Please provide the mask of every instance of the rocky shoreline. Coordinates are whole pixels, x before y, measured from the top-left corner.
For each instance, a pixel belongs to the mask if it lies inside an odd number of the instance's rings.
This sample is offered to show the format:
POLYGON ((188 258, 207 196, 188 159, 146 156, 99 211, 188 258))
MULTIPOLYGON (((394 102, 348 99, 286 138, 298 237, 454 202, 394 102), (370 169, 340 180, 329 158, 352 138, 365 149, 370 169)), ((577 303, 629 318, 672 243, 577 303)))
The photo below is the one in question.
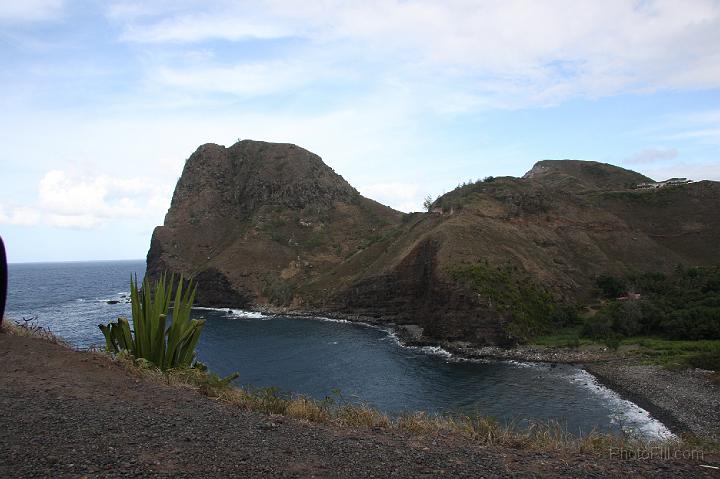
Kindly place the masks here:
POLYGON ((669 370, 657 365, 630 364, 618 361, 588 364, 583 367, 602 383, 645 409, 671 429, 676 434, 689 435, 705 441, 720 442, 720 387, 710 380, 711 372, 699 369, 690 369, 679 371, 669 370))
POLYGON ((363 324, 387 330, 394 334, 403 346, 430 347, 438 347, 457 357, 470 360, 477 359, 522 361, 580 365, 592 362, 618 360, 618 354, 603 347, 595 348, 555 348, 532 346, 517 346, 513 348, 504 348, 497 346, 480 346, 464 341, 439 341, 423 336, 423 328, 413 324, 397 324, 379 317, 366 316, 362 315, 314 310, 294 310, 285 308, 269 307, 257 307, 251 310, 264 314, 308 318, 324 318, 363 324))

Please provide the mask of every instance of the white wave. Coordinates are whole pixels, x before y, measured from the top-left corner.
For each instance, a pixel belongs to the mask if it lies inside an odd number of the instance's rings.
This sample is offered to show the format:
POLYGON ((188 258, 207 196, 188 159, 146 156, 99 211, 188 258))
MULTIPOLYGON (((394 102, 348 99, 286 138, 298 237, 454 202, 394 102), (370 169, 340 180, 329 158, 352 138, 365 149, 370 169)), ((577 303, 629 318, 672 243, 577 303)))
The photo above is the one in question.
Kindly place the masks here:
POLYGON ((400 346, 404 346, 395 331, 389 330, 384 330, 387 334, 386 338, 389 339, 394 342, 398 345, 400 346))
POLYGON ((239 309, 225 308, 205 307, 201 307, 193 307, 193 309, 202 310, 215 311, 224 313, 229 317, 245 319, 272 319, 273 316, 267 315, 267 314, 255 311, 250 311, 239 309))
POLYGON ((232 309, 228 310, 228 314, 233 315, 231 316, 237 318, 250 319, 272 319, 272 317, 260 312, 254 311, 249 311, 238 309, 232 309))
POLYGON ((503 362, 511 364, 517 367, 523 368, 534 369, 547 369, 550 367, 546 363, 536 362, 532 362, 509 359, 503 360, 503 362))
MULTIPOLYGON (((99 298, 89 301, 95 303, 99 303, 118 302, 114 304, 130 304, 130 300, 128 298, 116 297, 103 298, 99 298)), ((86 300, 81 301, 85 303, 86 300)))
POLYGON ((498 362, 498 360, 491 358, 468 358, 456 356, 451 357, 451 361, 458 362, 467 362, 481 364, 489 364, 498 362))
MULTIPOLYGON (((130 303, 130 293, 125 291, 123 292, 116 292, 113 296, 104 298, 97 298, 89 300, 91 302, 103 303, 107 303, 109 301, 117 301, 121 303, 130 303)), ((85 299, 79 299, 76 301, 83 302, 89 301, 85 299)))
POLYGON ((418 348, 422 352, 426 354, 431 355, 438 356, 446 358, 453 358, 453 354, 439 346, 423 346, 418 348))
POLYGON ((403 343, 395 331, 388 329, 377 327, 388 334, 385 338, 380 338, 383 340, 390 340, 400 347, 406 349, 419 352, 428 355, 441 357, 450 360, 456 359, 452 353, 439 346, 419 346, 407 345, 403 343))
MULTIPOLYGON (((380 326, 366 322, 361 321, 357 321, 335 318, 326 317, 320 316, 298 316, 299 318, 306 319, 318 320, 328 322, 343 324, 349 324, 361 326, 370 328, 386 332, 391 332, 391 330, 385 327, 380 326)), ((289 317, 292 318, 292 316, 289 317)))
POLYGON ((568 379, 602 397, 609 405, 612 412, 610 416, 611 423, 617 424, 628 434, 639 434, 647 439, 660 440, 667 440, 677 438, 663 423, 653 417, 647 410, 628 400, 622 398, 614 391, 600 384, 595 376, 584 370, 580 369, 573 372, 568 379))
MULTIPOLYGON (((314 319, 329 322, 339 323, 343 324, 347 324, 351 323, 351 321, 343 319, 339 319, 326 317, 314 316, 300 316, 301 318, 306 319, 314 319)), ((367 324, 365 323, 361 323, 359 322, 355 324, 367 324)))

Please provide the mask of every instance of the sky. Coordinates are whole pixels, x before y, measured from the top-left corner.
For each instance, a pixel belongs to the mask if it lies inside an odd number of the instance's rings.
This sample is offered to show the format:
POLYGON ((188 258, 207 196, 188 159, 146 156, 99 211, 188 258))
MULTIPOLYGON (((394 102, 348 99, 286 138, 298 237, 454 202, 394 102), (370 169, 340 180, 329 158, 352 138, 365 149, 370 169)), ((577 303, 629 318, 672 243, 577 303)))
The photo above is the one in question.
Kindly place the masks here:
POLYGON ((210 142, 229 146, 241 138, 294 143, 316 153, 363 194, 402 211, 418 211, 426 194, 435 197, 465 181, 490 176, 521 175, 541 159, 580 159, 612 163, 660 179, 676 176, 720 180, 720 0, 595 0, 291 1, 168 1, 0 0, 0 230, 11 262, 100 260, 145 258, 154 226, 161 224, 185 161, 199 145, 210 142))

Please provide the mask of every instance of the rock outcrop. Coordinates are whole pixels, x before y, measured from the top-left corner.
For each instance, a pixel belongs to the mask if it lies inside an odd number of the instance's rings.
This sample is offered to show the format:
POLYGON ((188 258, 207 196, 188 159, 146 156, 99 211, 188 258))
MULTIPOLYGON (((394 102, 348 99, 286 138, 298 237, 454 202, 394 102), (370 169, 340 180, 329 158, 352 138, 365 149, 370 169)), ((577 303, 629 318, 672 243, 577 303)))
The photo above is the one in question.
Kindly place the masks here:
POLYGON ((479 344, 498 344, 509 340, 506 326, 512 318, 494 305, 492 295, 480 295, 452 278, 455 270, 478 264, 509 268, 531 278, 558 299, 582 301, 592 296, 595 277, 600 274, 621 274, 630 271, 666 271, 678 264, 720 264, 720 214, 720 183, 706 181, 651 190, 637 190, 634 185, 652 180, 635 172, 602 163, 564 160, 539 162, 522 178, 503 177, 460 187, 435 201, 432 213, 403 214, 364 197, 313 154, 295 145, 242 141, 230 147, 203 145, 187 160, 163 226, 155 229, 148 255, 148 276, 154 277, 164 270, 196 275, 199 283, 198 303, 226 307, 282 307, 290 310, 363 315, 398 324, 418 324, 427 340, 461 340, 479 344))

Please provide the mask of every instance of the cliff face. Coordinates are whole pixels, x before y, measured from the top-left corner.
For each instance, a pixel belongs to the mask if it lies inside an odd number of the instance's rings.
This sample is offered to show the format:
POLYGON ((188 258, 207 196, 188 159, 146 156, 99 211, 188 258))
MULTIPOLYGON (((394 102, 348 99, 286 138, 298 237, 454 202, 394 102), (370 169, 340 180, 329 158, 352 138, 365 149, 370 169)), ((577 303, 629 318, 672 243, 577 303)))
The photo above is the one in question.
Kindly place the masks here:
POLYGON ((666 271, 678 264, 720 264, 720 214, 720 183, 702 182, 653 190, 633 190, 634 185, 650 180, 638 173, 595 162, 567 161, 541 161, 522 178, 505 177, 461 187, 436 200, 433 213, 403 214, 365 198, 313 154, 293 145, 243 141, 228 148, 204 144, 187 161, 164 224, 155 230, 148 255, 148 273, 152 278, 164 270, 196 274, 199 282, 198 302, 205 305, 249 307, 255 305, 276 305, 298 310, 315 310, 376 316, 382 321, 421 325, 428 340, 466 340, 480 345, 507 342, 508 314, 493 306, 493 297, 478 294, 454 279, 453 271, 478 264, 510 268, 533 279, 557 298, 582 301, 592 295, 594 279, 598 274, 622 274, 629 271, 666 271))
POLYGON ((154 230, 147 262, 147 274, 153 278, 165 270, 199 275, 198 303, 219 306, 247 306, 253 304, 302 304, 302 298, 294 295, 295 285, 307 283, 362 247, 367 238, 381 234, 399 222, 402 214, 363 197, 340 176, 324 164, 318 156, 294 145, 241 141, 228 148, 211 144, 203 145, 187 160, 164 224, 154 230))

